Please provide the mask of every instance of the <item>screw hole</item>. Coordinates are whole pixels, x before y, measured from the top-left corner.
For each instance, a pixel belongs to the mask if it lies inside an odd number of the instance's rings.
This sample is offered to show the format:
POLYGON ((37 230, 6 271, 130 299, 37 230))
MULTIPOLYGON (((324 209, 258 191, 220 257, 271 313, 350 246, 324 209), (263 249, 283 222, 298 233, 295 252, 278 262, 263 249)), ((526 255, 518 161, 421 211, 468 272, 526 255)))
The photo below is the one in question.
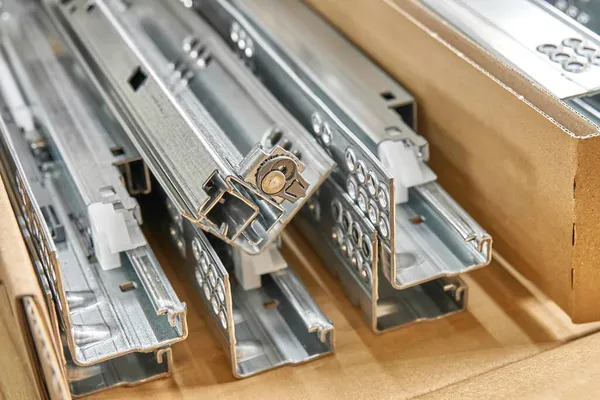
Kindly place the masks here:
POLYGON ((381 97, 387 101, 390 101, 396 99, 395 95, 391 92, 387 91, 381 93, 381 97))
POLYGON ((418 216, 413 216, 409 218, 409 220, 412 224, 417 225, 422 223, 425 222, 425 217, 424 217, 420 215, 416 215, 418 216))
POLYGON ((263 303, 263 305, 265 309, 275 309, 278 307, 279 303, 277 300, 271 300, 263 303))
POLYGON ((110 150, 113 155, 116 156, 121 156, 125 154, 125 152, 122 147, 118 146, 114 147, 113 146, 110 150))
POLYGON ((129 281, 127 282, 121 283, 119 286, 120 290, 125 293, 136 289, 137 285, 136 286, 135 282, 129 281))
POLYGON ((282 138, 283 134, 280 130, 275 130, 269 134, 269 143, 273 146, 277 144, 282 138))

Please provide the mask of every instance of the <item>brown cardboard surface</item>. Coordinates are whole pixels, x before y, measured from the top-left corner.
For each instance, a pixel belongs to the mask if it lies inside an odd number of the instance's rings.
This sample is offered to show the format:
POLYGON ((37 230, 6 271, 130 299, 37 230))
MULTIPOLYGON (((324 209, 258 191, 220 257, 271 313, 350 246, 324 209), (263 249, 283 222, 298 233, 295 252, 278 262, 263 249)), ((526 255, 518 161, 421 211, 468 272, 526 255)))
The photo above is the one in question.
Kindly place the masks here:
POLYGON ((600 189, 600 180, 597 175, 600 159, 594 156, 599 140, 595 126, 516 72, 510 70, 475 45, 464 41, 448 27, 409 0, 309 0, 308 2, 407 88, 417 98, 419 131, 428 139, 431 147, 431 165, 445 189, 493 235, 495 248, 564 309, 577 322, 600 320, 600 291, 593 289, 600 286, 600 277, 595 254, 600 247, 600 235, 594 234, 600 227, 596 194, 600 189), (452 39, 452 44, 439 37, 452 39), (453 45, 461 42, 460 50, 453 45))
POLYGON ((481 375, 420 397, 423 400, 460 399, 465 400, 477 400, 485 398, 490 400, 521 399, 539 400, 552 399, 597 399, 600 388, 598 382, 600 375, 600 334, 596 334, 564 345, 536 356, 481 375))
MULTIPOLYGON (((25 376, 30 387, 20 389, 28 394, 32 389, 39 393, 49 393, 52 399, 62 399, 68 391, 64 367, 61 361, 62 348, 59 338, 55 335, 46 304, 10 202, 9 196, 1 179, 0 181, 0 253, 0 275, 2 303, 0 305, 3 309, 2 314, 5 329, 0 334, 3 352, 5 346, 12 346, 12 351, 18 351, 23 365, 16 365, 14 370, 8 369, 9 365, 0 364, 0 378, 4 384, 6 378, 16 377, 23 380, 25 376), (24 303, 28 303, 28 309, 24 309, 24 303)), ((21 395, 12 388, 14 396, 21 395)))
MULTIPOLYGON (((424 399, 463 398, 549 398, 593 398, 600 364, 600 335, 576 339, 598 329, 599 325, 576 326, 551 302, 527 283, 516 279, 496 263, 487 270, 476 271, 466 278, 471 290, 470 311, 447 319, 414 326, 382 336, 373 335, 362 321, 359 313, 343 296, 339 286, 314 259, 314 255, 298 238, 294 238, 298 244, 287 254, 302 254, 300 274, 317 300, 334 320, 338 334, 337 355, 295 368, 285 368, 242 381, 233 380, 225 355, 215 345, 194 305, 190 304, 189 322, 192 329, 187 340, 174 346, 175 372, 172 378, 133 388, 123 388, 92 396, 97 399, 115 399, 151 397, 158 399, 193 399, 206 395, 212 398, 255 398, 279 396, 288 399, 331 398, 406 398, 427 393, 424 399)), ((2 351, 0 355, 0 393, 7 399, 35 399, 35 392, 29 384, 32 375, 23 366, 22 352, 2 351)), ((5 297, 0 297, 0 311, 3 321, 0 337, 2 343, 18 340, 10 307, 5 297)), ((151 240, 162 263, 174 257, 171 249, 163 246, 160 238, 151 240)), ((174 282, 177 291, 185 300, 188 295, 186 287, 171 268, 166 271, 174 282)))
MULTIPOLYGON (((150 242, 179 296, 188 303, 189 338, 173 346, 175 370, 172 377, 132 388, 120 388, 93 395, 90 399, 131 399, 151 397, 155 399, 238 398, 251 399, 275 398, 294 399, 331 398, 377 399, 390 398, 400 399, 429 394, 435 398, 489 398, 490 394, 507 393, 506 398, 529 398, 534 391, 527 387, 528 379, 521 376, 520 371, 531 375, 532 384, 542 387, 549 382, 547 394, 551 387, 564 394, 587 394, 593 387, 594 371, 575 361, 592 362, 599 352, 585 336, 600 329, 600 324, 573 325, 562 311, 529 282, 512 275, 496 261, 488 268, 475 271, 464 278, 470 288, 469 311, 436 321, 414 325, 382 336, 374 335, 361 318, 360 312, 346 299, 338 282, 327 273, 302 238, 290 231, 286 237, 286 257, 297 267, 297 271, 309 290, 336 326, 337 350, 335 355, 297 367, 287 367, 244 380, 234 380, 225 355, 217 346, 192 299, 188 286, 175 270, 177 254, 164 237, 150 237, 150 242), (564 366, 564 382, 544 373, 561 371, 564 366), (576 352, 560 352, 562 348, 573 348, 571 344, 584 343, 576 352), (508 386, 514 380, 514 387, 508 386)), ((0 388, 7 399, 30 399, 28 389, 21 386, 32 377, 11 359, 11 352, 1 351, 0 356, 0 388)), ((14 318, 6 301, 0 301, 0 311, 6 327, 14 326, 6 316, 14 318)), ((5 344, 15 329, 0 329, 0 341, 5 344)))
POLYGON ((15 329, 16 320, 13 314, 6 290, 5 286, 0 283, 0 344, 2 342, 0 356, 0 399, 17 400, 36 400, 42 398, 36 386, 30 384, 36 377, 28 356, 22 333, 19 329, 15 329))

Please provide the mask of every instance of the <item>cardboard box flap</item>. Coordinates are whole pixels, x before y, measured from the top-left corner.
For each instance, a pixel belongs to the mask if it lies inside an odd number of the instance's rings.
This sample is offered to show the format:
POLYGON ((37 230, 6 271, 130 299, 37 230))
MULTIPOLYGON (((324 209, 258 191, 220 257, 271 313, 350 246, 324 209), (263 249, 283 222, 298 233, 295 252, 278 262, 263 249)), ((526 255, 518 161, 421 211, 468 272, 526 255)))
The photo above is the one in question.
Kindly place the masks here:
POLYGON ((401 13, 407 18, 447 45, 450 49, 486 71, 493 79, 497 79, 520 98, 543 114, 550 120, 555 123, 568 134, 579 139, 584 139, 600 135, 600 127, 541 86, 486 49, 481 46, 447 22, 434 12, 417 0, 384 0, 394 11, 401 13))

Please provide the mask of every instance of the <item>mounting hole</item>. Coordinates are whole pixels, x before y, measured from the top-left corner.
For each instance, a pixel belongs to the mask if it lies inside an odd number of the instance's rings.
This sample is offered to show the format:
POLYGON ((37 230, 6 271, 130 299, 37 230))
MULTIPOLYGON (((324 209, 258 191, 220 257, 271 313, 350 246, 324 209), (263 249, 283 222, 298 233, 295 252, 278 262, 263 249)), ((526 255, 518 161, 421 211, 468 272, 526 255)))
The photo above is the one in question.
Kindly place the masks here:
POLYGON ((339 200, 336 199, 332 202, 331 207, 332 217, 334 221, 338 223, 341 222, 342 212, 343 212, 343 208, 339 200))
POLYGON ((138 66, 134 71, 128 80, 128 82, 131 88, 135 91, 137 91, 143 84, 146 80, 147 79, 147 75, 143 72, 140 66, 138 66))
POLYGON ((542 53, 547 54, 549 54, 557 50, 558 47, 554 44, 546 43, 547 44, 542 44, 538 46, 537 45, 537 50, 542 53))
POLYGON ((349 172, 353 173, 355 171, 356 165, 356 155, 354 149, 353 149, 349 147, 349 148, 346 149, 345 157, 346 161, 346 166, 349 172))
POLYGON ((347 211, 345 211, 342 216, 342 227, 344 232, 347 233, 350 231, 350 228, 352 224, 352 218, 349 212, 347 211))
POLYGON ((392 92, 386 91, 381 93, 381 97, 387 101, 395 100, 396 98, 396 97, 392 92))
POLYGON ((571 58, 571 57, 568 53, 562 52, 557 52, 550 55, 550 59, 553 61, 558 62, 560 63, 565 62, 571 58))
POLYGON ((365 235, 362 236, 362 237, 360 249, 363 255, 366 260, 370 260, 372 256, 372 246, 369 237, 365 235))
POLYGON ((289 140, 285 139, 285 141, 284 139, 280 145, 284 150, 288 151, 290 150, 292 146, 292 142, 289 140))
POLYGON ((351 235, 352 241, 355 246, 360 246, 361 244, 362 235, 362 231, 358 223, 354 222, 352 225, 351 231, 351 235))
POLYGON ((265 309, 275 309, 279 306, 279 302, 276 300, 270 300, 266 302, 265 301, 263 305, 265 309))
POLYGON ((415 225, 421 224, 421 223, 425 222, 425 217, 424 217, 420 215, 416 215, 409 218, 409 222, 410 222, 415 225))
POLYGON ((118 146, 114 147, 113 146, 110 150, 114 157, 115 156, 121 156, 125 154, 125 152, 122 147, 118 146))
POLYGON ((282 131, 280 130, 273 130, 270 134, 268 140, 269 138, 269 143, 273 146, 274 146, 282 139, 283 135, 282 131))
POLYGON ((563 67, 566 71, 574 73, 578 73, 582 72, 586 69, 586 65, 582 62, 574 60, 575 61, 570 61, 566 63, 563 67))
POLYGON ((569 47, 575 49, 582 45, 584 41, 578 38, 566 38, 568 39, 564 39, 562 43, 563 43, 564 46, 569 47))
POLYGON ((598 51, 594 48, 587 46, 581 46, 576 49, 576 53, 582 56, 590 58, 594 56, 597 52, 598 51))
POLYGON ((123 292, 128 292, 136 289, 137 286, 135 282, 131 281, 130 281, 119 284, 119 287, 122 293, 123 292))

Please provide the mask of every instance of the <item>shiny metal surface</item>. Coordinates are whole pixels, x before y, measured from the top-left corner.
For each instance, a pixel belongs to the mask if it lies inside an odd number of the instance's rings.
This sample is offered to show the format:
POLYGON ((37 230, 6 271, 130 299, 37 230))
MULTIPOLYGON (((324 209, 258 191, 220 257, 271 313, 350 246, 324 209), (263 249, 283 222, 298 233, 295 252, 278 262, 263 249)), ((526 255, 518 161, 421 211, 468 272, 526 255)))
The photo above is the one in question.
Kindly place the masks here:
POLYGON ((169 198, 157 190, 156 194, 165 202, 164 222, 160 222, 160 226, 168 226, 176 248, 184 249, 185 267, 188 277, 197 290, 199 304, 203 305, 204 313, 217 339, 229 356, 234 377, 245 378, 280 366, 303 363, 332 353, 334 349, 334 327, 330 320, 325 316, 291 268, 287 267, 276 272, 263 275, 261 287, 245 291, 232 272, 248 258, 241 256, 241 250, 214 239, 210 240, 203 232, 186 219, 182 221, 168 211, 171 207, 169 198))
POLYGON ((500 2, 489 0, 421 0, 425 4, 460 30, 473 40, 535 81, 559 98, 568 99, 593 94, 600 89, 600 36, 556 8, 541 0, 511 0, 500 2))
POLYGON ((118 107, 124 119, 129 123, 132 141, 180 213, 203 229, 251 254, 259 253, 275 239, 281 230, 330 172, 334 163, 319 147, 311 136, 303 130, 225 47, 207 25, 188 13, 181 13, 160 2, 137 1, 124 3, 117 0, 96 1, 90 8, 85 1, 74 0, 66 2, 47 1, 49 11, 63 26, 71 41, 89 64, 98 83, 118 107), (268 175, 271 167, 267 164, 279 159, 288 161, 293 168, 281 167, 285 173, 268 175))
POLYGON ((2 61, 9 65, 19 83, 37 129, 36 141, 28 141, 6 103, 2 101, 1 141, 3 179, 11 189, 13 206, 19 217, 30 253, 40 266, 40 280, 46 284, 56 310, 49 304, 51 315, 58 315, 71 368, 95 377, 89 384, 71 383, 75 394, 83 394, 104 387, 148 379, 168 373, 170 364, 163 359, 170 350, 169 345, 187 337, 186 306, 179 301, 149 246, 144 244, 120 253, 121 267, 105 270, 99 265, 91 238, 88 204, 113 200, 98 195, 99 184, 110 184, 124 209, 129 205, 136 213, 137 203, 128 194, 119 176, 117 164, 126 158, 122 155, 113 156, 107 143, 113 142, 91 106, 85 90, 81 90, 63 67, 72 61, 42 11, 28 3, 4 2, 4 16, 0 24, 2 39, 2 61), (117 365, 131 365, 131 369, 119 369, 117 365))
MULTIPOLYGON (((377 228, 363 218, 359 209, 344 191, 330 179, 320 189, 318 194, 312 198, 309 207, 304 208, 298 219, 297 223, 312 246, 322 258, 326 267, 338 277, 346 293, 353 303, 360 308, 364 319, 375 332, 382 333, 412 323, 444 317, 465 309, 468 289, 459 277, 447 277, 430 280, 424 283, 397 290, 384 275, 378 257, 377 228)), ((412 243, 430 243, 417 236, 406 235, 409 240, 405 245, 412 243)), ((399 253, 400 263, 412 257, 410 253, 399 253)), ((454 262, 451 254, 441 254, 450 257, 445 263, 454 262)), ((429 257, 438 253, 430 252, 429 257)))
POLYGON ((402 289, 441 277, 456 275, 488 264, 491 257, 491 237, 435 183, 435 176, 426 166, 428 147, 424 138, 414 132, 415 106, 412 97, 395 82, 302 3, 295 0, 272 1, 236 0, 196 0, 192 6, 210 22, 240 55, 254 72, 302 124, 313 132, 338 165, 331 177, 358 208, 361 219, 370 221, 376 228, 381 269, 394 288, 402 289), (381 152, 390 142, 403 150, 396 157, 424 176, 410 182, 412 177, 402 177, 402 167, 386 165, 381 152), (239 49, 239 36, 244 35, 245 43, 252 43, 251 56, 239 49), (412 224, 409 219, 424 217, 417 212, 427 212, 427 218, 421 218, 422 225, 412 224), (398 196, 403 186, 408 184, 406 200, 398 196))

